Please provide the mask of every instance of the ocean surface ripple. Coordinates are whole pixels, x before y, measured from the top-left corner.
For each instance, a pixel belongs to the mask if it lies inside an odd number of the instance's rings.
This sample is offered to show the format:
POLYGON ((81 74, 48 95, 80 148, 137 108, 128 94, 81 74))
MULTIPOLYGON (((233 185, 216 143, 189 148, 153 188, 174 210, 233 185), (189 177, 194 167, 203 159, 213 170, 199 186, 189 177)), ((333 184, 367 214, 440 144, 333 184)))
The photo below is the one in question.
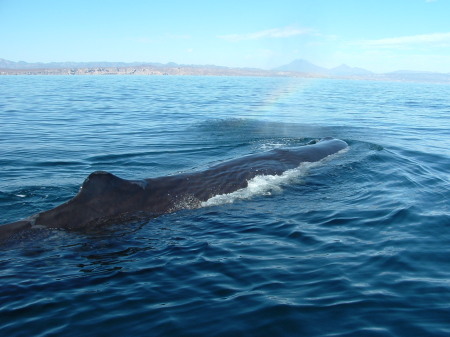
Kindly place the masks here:
POLYGON ((252 182, 251 188, 204 203, 200 208, 188 209, 150 219, 75 232, 47 229, 29 231, 0 246, 0 336, 10 336, 297 336, 450 336, 450 85, 339 80, 232 77, 2 76, 0 80, 1 152, 0 223, 8 223, 55 206, 72 198, 87 175, 96 170, 105 170, 127 179, 139 179, 201 170, 224 161, 273 149, 301 146, 315 139, 331 136, 345 140, 350 148, 316 165, 304 166, 283 177, 260 177, 252 182))

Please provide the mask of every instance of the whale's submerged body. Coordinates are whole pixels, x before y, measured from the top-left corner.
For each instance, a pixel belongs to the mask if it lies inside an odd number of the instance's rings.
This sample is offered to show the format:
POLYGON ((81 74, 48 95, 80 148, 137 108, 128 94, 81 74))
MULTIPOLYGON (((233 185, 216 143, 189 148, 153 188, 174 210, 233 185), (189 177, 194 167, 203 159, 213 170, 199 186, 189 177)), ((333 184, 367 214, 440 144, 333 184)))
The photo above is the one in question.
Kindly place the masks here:
POLYGON ((276 149, 263 153, 251 155, 219 164, 203 171, 139 180, 124 180, 108 172, 98 171, 90 174, 83 183, 79 192, 73 199, 53 209, 39 213, 20 221, 0 226, 0 241, 8 238, 15 233, 36 227, 41 227, 71 229, 80 229, 100 224, 111 222, 115 223, 138 218, 149 218, 185 208, 198 206, 214 196, 231 193, 247 186, 249 180, 259 175, 280 175, 287 170, 296 168, 303 162, 317 162, 348 147, 346 142, 332 138, 325 138, 313 144, 287 149, 276 149))

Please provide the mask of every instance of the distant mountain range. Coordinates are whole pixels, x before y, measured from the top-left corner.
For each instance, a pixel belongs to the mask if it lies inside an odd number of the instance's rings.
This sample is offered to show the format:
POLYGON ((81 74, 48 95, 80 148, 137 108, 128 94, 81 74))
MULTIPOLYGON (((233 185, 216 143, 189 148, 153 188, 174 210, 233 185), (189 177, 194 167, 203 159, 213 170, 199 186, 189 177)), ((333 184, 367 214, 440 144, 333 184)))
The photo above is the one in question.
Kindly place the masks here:
POLYGON ((450 82, 450 73, 441 73, 420 71, 402 70, 380 74, 374 73, 368 70, 361 68, 348 66, 344 64, 334 68, 329 69, 321 67, 302 59, 298 59, 286 65, 273 69, 277 71, 297 72, 301 73, 314 74, 329 77, 341 77, 358 78, 389 79, 393 80, 416 81, 448 82, 450 82))
POLYGON ((329 69, 322 67, 316 65, 308 61, 301 59, 297 59, 290 63, 274 69, 272 70, 281 71, 296 72, 322 75, 341 76, 370 76, 375 74, 368 70, 361 68, 353 67, 343 64, 337 67, 329 69))
POLYGON ((403 81, 437 82, 450 83, 450 73, 441 73, 420 71, 402 70, 380 74, 374 73, 363 68, 353 67, 343 64, 337 67, 329 69, 318 66, 308 61, 301 59, 297 59, 290 63, 274 69, 274 71, 278 71, 298 73, 313 74, 317 76, 328 77, 364 79, 382 80, 403 81))
POLYGON ((184 75, 211 75, 250 76, 288 76, 363 79, 383 80, 441 82, 450 83, 450 73, 442 73, 402 70, 381 74, 374 73, 368 70, 343 64, 334 68, 324 68, 302 59, 295 60, 288 64, 269 70, 249 68, 234 68, 211 65, 182 65, 172 62, 165 64, 160 63, 138 62, 127 63, 123 62, 62 62, 40 63, 30 63, 22 61, 16 62, 0 58, 0 74, 105 74, 155 74, 184 75), (117 69, 112 71, 113 67, 117 69))
MULTIPOLYGON (((0 69, 48 69, 71 68, 87 68, 110 67, 127 67, 147 65, 152 66, 164 66, 160 63, 152 63, 134 62, 130 63, 122 62, 65 62, 35 63, 30 63, 22 61, 16 62, 0 58, 0 69)), ((174 63, 170 63, 174 66, 177 65, 174 63)))

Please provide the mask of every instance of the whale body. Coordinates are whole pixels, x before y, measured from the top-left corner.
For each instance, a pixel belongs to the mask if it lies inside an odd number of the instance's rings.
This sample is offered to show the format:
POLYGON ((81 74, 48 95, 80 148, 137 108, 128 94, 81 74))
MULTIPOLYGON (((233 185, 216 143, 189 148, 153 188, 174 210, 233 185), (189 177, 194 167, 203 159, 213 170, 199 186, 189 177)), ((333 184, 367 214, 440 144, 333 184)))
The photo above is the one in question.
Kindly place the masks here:
POLYGON ((118 223, 139 218, 150 218, 184 208, 195 208, 214 196, 231 193, 247 186, 249 180, 259 175, 280 175, 287 170, 296 168, 303 162, 317 162, 348 147, 347 142, 332 138, 325 138, 312 144, 286 149, 277 149, 232 160, 211 167, 203 171, 138 180, 125 180, 105 171, 97 171, 89 175, 83 183, 78 194, 70 200, 50 210, 39 213, 22 220, 0 226, 0 241, 6 240, 13 234, 18 232, 41 227, 75 230, 108 223, 118 223))

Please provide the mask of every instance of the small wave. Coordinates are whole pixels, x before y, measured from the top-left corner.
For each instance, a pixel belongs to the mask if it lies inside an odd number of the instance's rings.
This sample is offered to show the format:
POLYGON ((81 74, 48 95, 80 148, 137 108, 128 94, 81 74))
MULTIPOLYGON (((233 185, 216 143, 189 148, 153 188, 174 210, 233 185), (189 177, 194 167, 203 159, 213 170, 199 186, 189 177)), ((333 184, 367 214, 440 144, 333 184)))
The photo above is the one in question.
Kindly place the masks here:
POLYGON ((35 165, 39 167, 45 167, 64 166, 79 166, 83 165, 83 162, 79 161, 74 161, 54 160, 47 160, 49 161, 44 161, 36 162, 35 165))

